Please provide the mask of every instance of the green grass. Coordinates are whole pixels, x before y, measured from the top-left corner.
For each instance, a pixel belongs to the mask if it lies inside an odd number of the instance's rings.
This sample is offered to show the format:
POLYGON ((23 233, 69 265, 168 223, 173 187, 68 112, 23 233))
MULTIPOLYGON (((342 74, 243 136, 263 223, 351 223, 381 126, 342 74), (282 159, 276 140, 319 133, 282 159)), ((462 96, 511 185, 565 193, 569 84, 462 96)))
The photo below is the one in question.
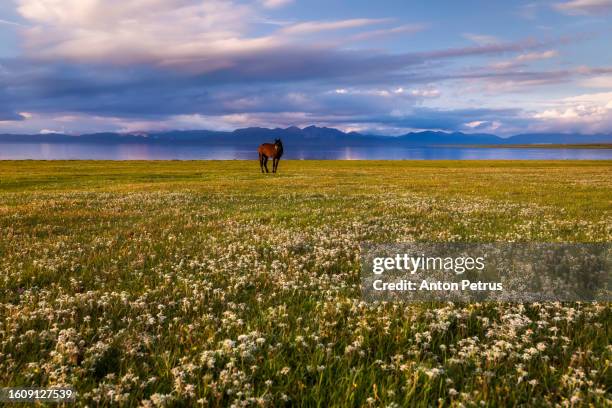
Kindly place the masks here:
POLYGON ((0 161, 0 386, 71 385, 79 392, 78 406, 135 406, 144 403, 184 406, 198 405, 330 406, 545 405, 602 406, 610 403, 610 304, 367 304, 361 300, 359 288, 359 242, 462 241, 611 242, 612 161, 429 161, 425 162, 281 161, 279 174, 260 174, 256 161, 173 162, 0 161))

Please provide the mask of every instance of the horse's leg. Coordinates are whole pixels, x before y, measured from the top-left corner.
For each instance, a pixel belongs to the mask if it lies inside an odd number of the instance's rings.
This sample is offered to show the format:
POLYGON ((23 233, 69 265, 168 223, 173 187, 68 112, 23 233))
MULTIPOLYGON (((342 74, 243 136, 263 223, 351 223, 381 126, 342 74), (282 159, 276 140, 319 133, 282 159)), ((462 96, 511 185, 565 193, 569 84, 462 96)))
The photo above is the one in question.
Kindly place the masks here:
POLYGON ((263 162, 263 154, 261 153, 259 153, 259 161, 261 172, 264 173, 263 162))
POLYGON ((276 173, 276 171, 278 159, 276 158, 277 157, 273 158, 273 173, 276 173))
POLYGON ((264 154, 264 166, 267 174, 268 172, 269 174, 269 171, 267 165, 268 160, 268 156, 265 156, 264 154))
POLYGON ((277 171, 280 160, 280 158, 277 158, 276 161, 275 174, 277 171))

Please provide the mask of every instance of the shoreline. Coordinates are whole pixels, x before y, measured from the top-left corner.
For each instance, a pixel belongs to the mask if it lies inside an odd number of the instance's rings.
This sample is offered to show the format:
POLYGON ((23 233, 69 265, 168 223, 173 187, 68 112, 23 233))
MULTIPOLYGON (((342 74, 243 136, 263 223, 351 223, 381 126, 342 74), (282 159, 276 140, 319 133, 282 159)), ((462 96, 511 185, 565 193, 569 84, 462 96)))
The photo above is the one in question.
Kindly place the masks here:
POLYGON ((494 148, 517 149, 526 149, 530 148, 545 149, 612 149, 612 143, 596 143, 592 144, 498 144, 486 144, 482 145, 478 144, 470 145, 445 145, 445 147, 481 148, 494 148))

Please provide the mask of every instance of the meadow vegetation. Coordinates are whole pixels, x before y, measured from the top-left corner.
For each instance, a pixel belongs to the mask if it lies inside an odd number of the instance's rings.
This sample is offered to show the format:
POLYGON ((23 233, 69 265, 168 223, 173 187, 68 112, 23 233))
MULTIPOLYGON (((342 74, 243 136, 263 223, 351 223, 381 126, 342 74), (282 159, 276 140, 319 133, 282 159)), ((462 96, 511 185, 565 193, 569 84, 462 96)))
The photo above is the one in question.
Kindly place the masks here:
POLYGON ((359 242, 458 241, 611 242, 612 161, 345 162, 331 161, 281 161, 278 174, 260 174, 257 160, 246 162, 32 162, 0 161, 0 386, 37 386, 70 385, 78 391, 76 406, 458 406, 606 406, 612 405, 610 303, 451 304, 429 303, 365 303, 359 287, 359 242))

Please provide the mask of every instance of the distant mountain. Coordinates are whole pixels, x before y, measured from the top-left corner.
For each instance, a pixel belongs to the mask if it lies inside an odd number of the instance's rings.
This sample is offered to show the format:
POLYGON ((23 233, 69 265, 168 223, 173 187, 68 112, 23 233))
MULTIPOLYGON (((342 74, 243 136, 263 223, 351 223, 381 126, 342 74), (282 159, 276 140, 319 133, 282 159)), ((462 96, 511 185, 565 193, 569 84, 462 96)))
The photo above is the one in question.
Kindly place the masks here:
POLYGON ((605 135, 603 134, 590 135, 572 134, 544 133, 540 133, 538 134, 521 134, 513 136, 505 140, 505 142, 513 144, 567 144, 590 143, 612 143, 612 134, 605 135))
POLYGON ((450 133, 434 131, 413 132, 398 136, 371 135, 354 132, 346 133, 334 128, 311 126, 302 129, 295 127, 273 129, 254 127, 239 129, 229 132, 204 130, 176 131, 125 134, 121 133, 103 133, 83 134, 78 136, 52 133, 31 135, 0 134, 0 143, 81 143, 104 144, 129 144, 133 143, 146 144, 203 144, 245 147, 253 147, 263 142, 272 141, 277 138, 281 138, 286 146, 301 147, 312 149, 324 149, 348 147, 363 147, 383 145, 387 147, 398 147, 444 145, 512 144, 543 144, 560 143, 564 144, 589 143, 612 143, 612 134, 604 135, 559 134, 521 134, 507 138, 503 138, 490 134, 467 134, 459 132, 450 133))

